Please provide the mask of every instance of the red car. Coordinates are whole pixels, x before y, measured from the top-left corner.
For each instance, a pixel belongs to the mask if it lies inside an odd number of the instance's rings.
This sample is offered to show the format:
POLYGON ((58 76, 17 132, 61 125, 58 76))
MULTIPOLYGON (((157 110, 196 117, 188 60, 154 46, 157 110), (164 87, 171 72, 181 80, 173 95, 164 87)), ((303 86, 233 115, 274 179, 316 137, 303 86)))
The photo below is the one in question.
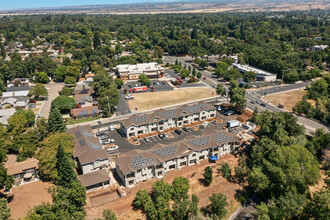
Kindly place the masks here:
POLYGON ((29 103, 36 103, 36 100, 29 100, 29 103))

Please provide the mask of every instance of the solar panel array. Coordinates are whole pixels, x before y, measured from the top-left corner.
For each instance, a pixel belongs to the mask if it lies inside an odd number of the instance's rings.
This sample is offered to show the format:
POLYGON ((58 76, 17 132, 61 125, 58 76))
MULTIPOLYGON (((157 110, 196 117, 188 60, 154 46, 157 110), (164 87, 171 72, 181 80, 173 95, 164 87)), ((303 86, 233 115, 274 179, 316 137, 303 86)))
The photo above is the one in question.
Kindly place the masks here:
POLYGON ((154 163, 154 159, 152 158, 144 158, 142 155, 138 155, 133 158, 133 162, 131 163, 131 167, 135 168, 135 169, 151 165, 154 163))
POLYGON ((173 146, 169 146, 164 148, 158 149, 152 152, 152 153, 162 157, 167 157, 175 154, 177 150, 178 146, 179 145, 171 145, 173 146))
POLYGON ((215 135, 214 140, 216 143, 225 143, 231 141, 233 138, 231 136, 221 133, 219 133, 215 135))
POLYGON ((197 138, 191 141, 188 141, 188 143, 196 147, 198 147, 205 146, 205 145, 209 144, 210 136, 207 136, 203 137, 197 138))
POLYGON ((174 110, 166 110, 159 112, 156 113, 156 115, 165 119, 170 119, 174 118, 177 112, 177 109, 172 109, 174 110))
POLYGON ((95 150, 98 149, 102 149, 100 145, 98 144, 93 143, 93 142, 88 140, 89 145, 95 150))
POLYGON ((88 110, 84 110, 79 113, 77 114, 80 115, 88 115, 89 114, 88 110))
POLYGON ((98 113, 98 109, 97 108, 93 108, 95 109, 92 109, 91 114, 97 114, 98 113))
POLYGON ((82 147, 86 145, 85 141, 82 139, 78 141, 80 142, 79 143, 82 147))
POLYGON ((195 113, 200 112, 200 108, 203 108, 201 107, 208 109, 209 109, 209 106, 205 104, 201 103, 198 104, 184 107, 184 109, 183 110, 190 113, 195 113))
POLYGON ((134 118, 133 119, 134 122, 137 123, 141 123, 146 122, 148 118, 147 119, 147 115, 141 115, 143 116, 138 116, 134 118))
POLYGON ((76 139, 77 138, 81 137, 81 135, 80 131, 79 131, 75 132, 76 139))

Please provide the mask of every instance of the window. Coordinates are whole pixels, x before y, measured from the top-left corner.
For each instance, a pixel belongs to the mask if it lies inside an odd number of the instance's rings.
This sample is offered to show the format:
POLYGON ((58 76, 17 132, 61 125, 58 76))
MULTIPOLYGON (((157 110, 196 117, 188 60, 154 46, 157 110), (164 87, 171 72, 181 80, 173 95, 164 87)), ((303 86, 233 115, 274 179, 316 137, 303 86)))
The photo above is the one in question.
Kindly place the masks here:
POLYGON ((210 117, 215 117, 215 115, 213 114, 211 114, 210 117))
POLYGON ((141 169, 137 170, 137 173, 140 173, 141 171, 141 169))
POLYGON ((159 176, 162 176, 162 174, 163 176, 162 171, 160 171, 156 174, 159 176))
POLYGON ((205 158, 205 156, 201 156, 200 155, 199 160, 204 160, 205 158))
POLYGON ((152 166, 150 166, 149 165, 148 170, 151 170, 152 168, 152 166))
POLYGON ((175 165, 170 165, 172 166, 169 166, 170 171, 171 169, 175 169, 175 165))
POLYGON ((129 136, 130 137, 136 135, 133 133, 129 133, 128 137, 129 136))
POLYGON ((180 166, 186 166, 186 161, 182 162, 181 161, 180 166))
POLYGON ((179 159, 184 159, 186 157, 182 157, 179 159))
POLYGON ((192 154, 193 157, 197 156, 196 155, 196 153, 192 154))
POLYGON ((139 133, 137 134, 142 134, 143 132, 143 130, 141 130, 137 132, 139 133))

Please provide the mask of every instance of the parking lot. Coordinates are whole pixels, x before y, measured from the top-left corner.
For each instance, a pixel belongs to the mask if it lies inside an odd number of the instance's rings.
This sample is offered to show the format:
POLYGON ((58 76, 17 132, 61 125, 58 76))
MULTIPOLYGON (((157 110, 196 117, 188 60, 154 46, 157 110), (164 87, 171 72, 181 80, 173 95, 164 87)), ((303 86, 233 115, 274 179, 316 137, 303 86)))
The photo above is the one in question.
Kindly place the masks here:
MULTIPOLYGON (((173 90, 173 88, 172 86, 167 83, 169 82, 157 80, 151 80, 151 85, 149 86, 147 91, 144 92, 151 92, 152 88, 151 90, 152 86, 154 88, 154 92, 161 91, 169 91, 173 90)), ((124 85, 124 89, 131 90, 135 87, 138 87, 145 86, 142 82, 134 81, 130 82, 126 82, 124 85)))
POLYGON ((187 80, 183 79, 181 79, 181 76, 174 72, 176 71, 169 69, 165 69, 165 75, 169 75, 172 78, 177 78, 179 77, 183 82, 182 84, 177 86, 179 88, 196 87, 201 86, 205 86, 205 84, 201 83, 202 82, 194 83, 188 83, 187 80))
POLYGON ((165 145, 184 140, 187 136, 192 135, 201 135, 206 133, 214 129, 218 130, 222 129, 226 126, 228 121, 235 119, 237 117, 234 115, 229 116, 225 116, 222 114, 218 113, 218 117, 219 117, 224 121, 221 123, 215 123, 211 122, 204 128, 200 128, 200 125, 198 125, 199 129, 196 131, 190 127, 186 131, 179 129, 182 133, 180 135, 174 132, 175 131, 165 132, 168 134, 168 138, 161 139, 158 135, 150 136, 146 139, 139 139, 139 145, 131 144, 125 137, 121 135, 117 129, 112 131, 106 130, 106 136, 110 139, 115 139, 113 144, 119 146, 118 150, 110 151, 109 154, 110 156, 113 155, 123 154, 135 149, 142 150, 147 150, 154 146, 155 144, 159 143, 165 145))

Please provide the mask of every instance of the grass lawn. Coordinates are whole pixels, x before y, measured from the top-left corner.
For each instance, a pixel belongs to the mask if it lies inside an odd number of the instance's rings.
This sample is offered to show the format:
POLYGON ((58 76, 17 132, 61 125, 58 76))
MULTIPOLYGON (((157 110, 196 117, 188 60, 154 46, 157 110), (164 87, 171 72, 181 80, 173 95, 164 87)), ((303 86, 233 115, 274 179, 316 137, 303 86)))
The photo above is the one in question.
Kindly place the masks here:
POLYGON ((140 111, 158 108, 181 103, 217 96, 216 92, 212 89, 204 87, 198 88, 185 88, 177 90, 171 91, 154 92, 133 94, 134 98, 133 100, 127 101, 131 109, 140 111))
POLYGON ((80 119, 76 119, 66 118, 64 119, 66 124, 68 125, 77 124, 85 122, 97 120, 101 118, 99 115, 98 117, 86 118, 80 119))

